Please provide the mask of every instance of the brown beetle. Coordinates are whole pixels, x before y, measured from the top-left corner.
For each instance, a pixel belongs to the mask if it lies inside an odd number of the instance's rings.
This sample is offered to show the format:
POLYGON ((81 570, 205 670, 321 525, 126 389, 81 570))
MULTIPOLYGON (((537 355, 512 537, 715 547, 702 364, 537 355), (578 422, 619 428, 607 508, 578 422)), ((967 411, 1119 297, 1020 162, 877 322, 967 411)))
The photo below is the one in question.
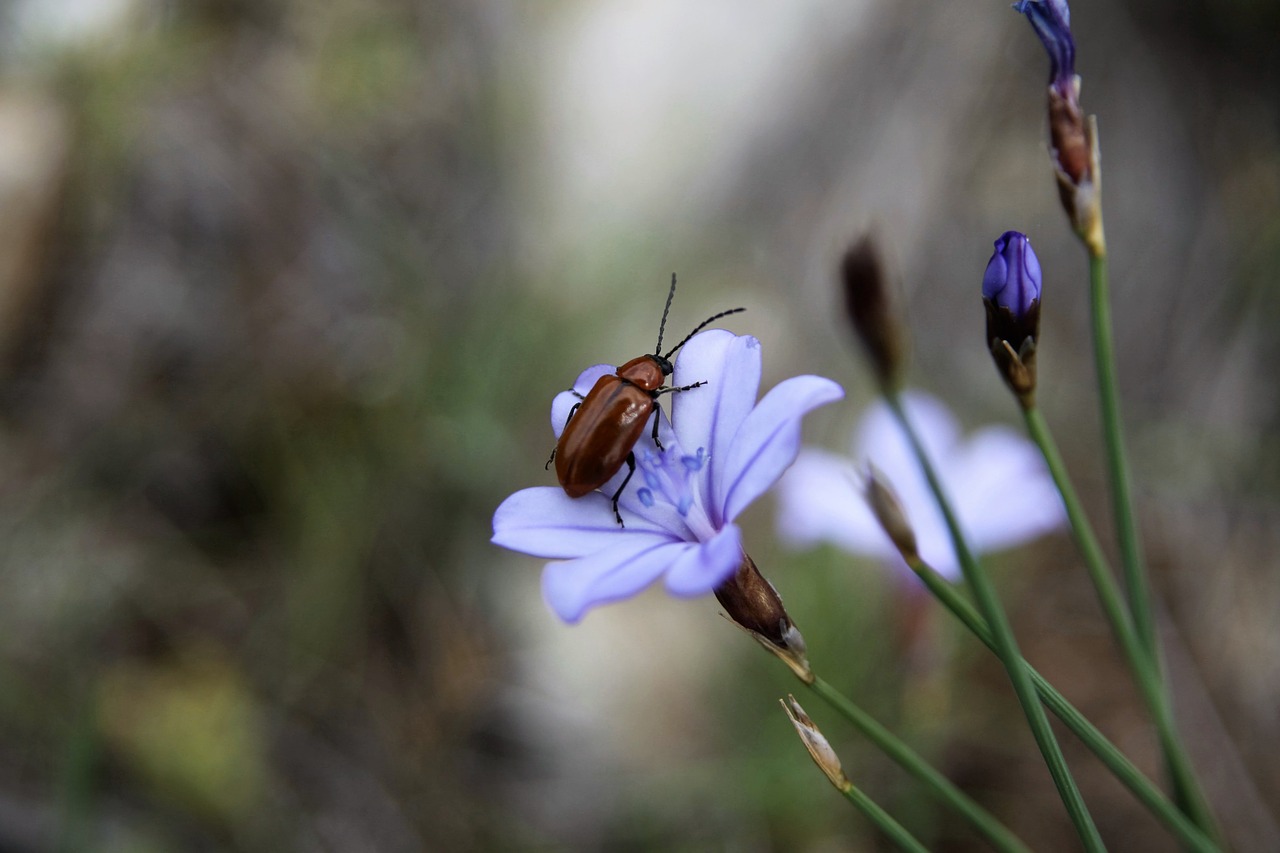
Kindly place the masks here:
MULTIPOLYGON (((617 369, 616 373, 601 376, 586 396, 571 409, 564 428, 547 466, 554 460, 559 483, 570 498, 578 498, 601 487, 620 470, 625 461, 629 472, 611 499, 617 524, 623 525, 617 501, 636 470, 634 449, 650 417, 661 411, 658 399, 662 394, 687 391, 707 383, 699 382, 681 387, 663 387, 664 380, 674 372, 670 357, 708 324, 727 315, 742 312, 744 307, 723 311, 705 320, 665 355, 660 354, 665 325, 676 287, 675 273, 663 312, 655 353, 633 358, 617 369)), ((658 433, 660 418, 653 416, 652 439, 662 449, 658 433)))

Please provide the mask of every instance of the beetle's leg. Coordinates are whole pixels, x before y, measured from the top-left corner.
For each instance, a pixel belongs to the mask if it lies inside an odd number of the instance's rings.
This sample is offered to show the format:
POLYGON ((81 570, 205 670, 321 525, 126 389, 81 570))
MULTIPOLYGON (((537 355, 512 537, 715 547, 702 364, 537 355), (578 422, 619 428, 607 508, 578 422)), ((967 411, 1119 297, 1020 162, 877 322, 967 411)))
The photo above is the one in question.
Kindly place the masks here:
MULTIPOLYGON (((565 421, 565 428, 573 416, 581 405, 581 401, 572 407, 565 421)), ((555 458, 557 448, 554 447, 544 467, 544 471, 548 469, 555 458)), ((581 395, 578 395, 581 400, 581 395)))
POLYGON ((636 469, 635 455, 632 451, 626 458, 626 462, 628 466, 628 473, 612 497, 612 504, 615 517, 620 527, 626 527, 618 509, 618 503, 620 496, 634 474, 636 469))
POLYGON ((662 444, 659 437, 659 429, 662 413, 661 407, 655 398, 654 405, 655 412, 653 420, 652 439, 660 452, 665 449, 662 444))
POLYGON ((665 450, 659 438, 659 427, 660 423, 661 407, 657 400, 661 394, 687 391, 708 384, 706 381, 700 381, 687 386, 679 387, 672 387, 660 388, 653 394, 655 409, 658 416, 654 420, 654 424, 652 432, 652 437, 655 444, 659 450, 665 450))
POLYGON ((709 384, 705 381, 700 381, 690 385, 679 387, 668 387, 659 389, 656 393, 659 395, 669 393, 681 392, 694 389, 709 384))

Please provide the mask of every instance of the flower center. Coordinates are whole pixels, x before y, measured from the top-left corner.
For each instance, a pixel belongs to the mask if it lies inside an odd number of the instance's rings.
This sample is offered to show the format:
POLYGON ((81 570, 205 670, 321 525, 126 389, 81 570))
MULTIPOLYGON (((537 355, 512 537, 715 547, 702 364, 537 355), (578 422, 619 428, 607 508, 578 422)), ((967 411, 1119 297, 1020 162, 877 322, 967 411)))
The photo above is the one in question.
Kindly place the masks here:
POLYGON ((660 453, 645 450, 638 463, 643 474, 645 485, 636 491, 637 497, 644 506, 650 508, 663 504, 673 507, 684 520, 695 537, 705 541, 715 535, 715 530, 702 506, 695 484, 695 475, 704 470, 709 457, 704 448, 699 448, 695 455, 684 454, 675 447, 669 447, 660 453))

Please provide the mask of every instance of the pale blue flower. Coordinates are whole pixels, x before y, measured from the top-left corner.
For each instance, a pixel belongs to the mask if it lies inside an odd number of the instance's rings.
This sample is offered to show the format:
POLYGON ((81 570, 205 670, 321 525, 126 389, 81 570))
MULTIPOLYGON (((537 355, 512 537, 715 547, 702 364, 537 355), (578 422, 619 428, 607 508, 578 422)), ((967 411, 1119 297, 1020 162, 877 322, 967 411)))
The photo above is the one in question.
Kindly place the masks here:
MULTIPOLYGON (((919 553, 925 561, 950 579, 959 578, 959 567, 947 528, 926 481, 891 411, 882 403, 869 408, 857 432, 853 458, 806 447, 779 484, 778 532, 786 543, 799 547, 829 542, 851 552, 901 564, 901 557, 867 506, 860 487, 866 463, 874 465, 897 494, 916 535, 919 553)), ((903 393, 905 407, 931 457, 972 547, 979 553, 998 551, 1024 543, 1061 527, 1065 520, 1064 507, 1035 445, 1010 428, 993 424, 963 439, 957 421, 940 401, 917 390, 903 393)))
MULTIPOLYGON (((639 470, 618 501, 626 527, 615 522, 610 498, 626 474, 626 467, 599 491, 572 500, 558 487, 534 487, 512 494, 495 512, 493 543, 531 555, 561 561, 547 564, 543 574, 543 594, 550 608, 566 622, 578 622, 589 608, 630 597, 661 578, 671 594, 685 598, 710 593, 733 574, 743 559, 740 528, 733 521, 756 498, 773 485, 797 456, 802 417, 814 408, 841 398, 844 392, 835 382, 817 376, 801 376, 783 381, 757 402, 761 365, 760 343, 753 337, 713 329, 693 337, 682 349, 671 384, 678 387, 701 381, 707 385, 662 398, 672 417, 660 423, 661 452, 652 442, 648 428, 634 450, 639 470)), ((565 391, 552 402, 552 424, 558 436, 576 396, 565 391)), ((582 395, 612 366, 598 365, 583 372, 573 388, 582 395)))

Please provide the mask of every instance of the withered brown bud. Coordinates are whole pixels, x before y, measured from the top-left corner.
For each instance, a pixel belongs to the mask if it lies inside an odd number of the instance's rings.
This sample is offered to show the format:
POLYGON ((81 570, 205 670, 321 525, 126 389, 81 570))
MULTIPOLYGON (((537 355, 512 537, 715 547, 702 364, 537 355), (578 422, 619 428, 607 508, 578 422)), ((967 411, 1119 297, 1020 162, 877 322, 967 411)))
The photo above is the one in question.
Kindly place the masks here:
POLYGON ((870 359, 877 378, 885 388, 897 388, 905 359, 905 333, 893 309, 889 282, 879 248, 869 233, 851 245, 843 257, 840 270, 846 310, 857 337, 870 359))
POLYGON ((804 640, 787 613, 779 595, 770 582, 762 576, 751 558, 744 553, 742 561, 736 573, 715 590, 715 596, 725 610, 728 617, 786 663, 800 679, 810 684, 814 677, 809 665, 804 640))
POLYGON ((864 495, 877 521, 908 564, 919 561, 916 536, 900 500, 883 474, 873 466, 868 465, 868 472, 864 482, 864 495))

